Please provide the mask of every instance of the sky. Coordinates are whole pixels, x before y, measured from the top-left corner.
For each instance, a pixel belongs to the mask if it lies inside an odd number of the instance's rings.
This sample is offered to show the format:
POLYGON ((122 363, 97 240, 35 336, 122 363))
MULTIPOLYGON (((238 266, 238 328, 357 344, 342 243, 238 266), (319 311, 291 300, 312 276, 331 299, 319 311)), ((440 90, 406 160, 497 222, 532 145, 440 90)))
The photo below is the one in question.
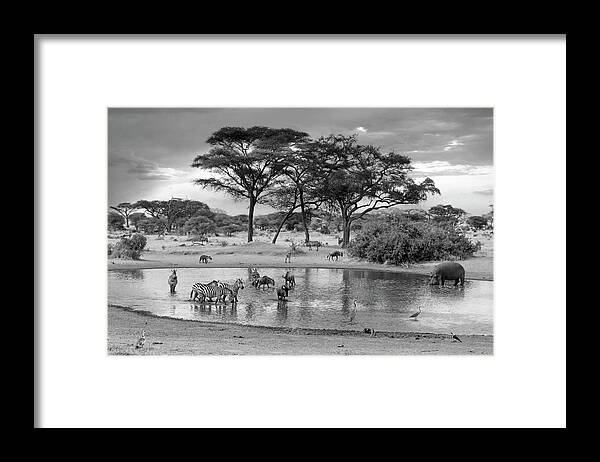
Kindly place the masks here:
MULTIPOLYGON (((213 132, 225 126, 289 128, 306 132, 314 138, 331 134, 357 134, 360 144, 369 144, 410 157, 414 168, 410 175, 417 180, 430 177, 442 192, 415 206, 426 209, 437 204, 451 204, 475 216, 492 210, 494 186, 493 157, 493 108, 108 108, 108 205, 139 200, 165 200, 176 197, 201 201, 213 208, 219 208, 230 214, 247 214, 247 202, 235 200, 223 193, 207 190, 193 184, 193 179, 207 175, 190 165, 197 154, 207 152, 211 147, 205 142, 213 132)), ((269 206, 257 206, 257 214, 273 212, 269 206)))

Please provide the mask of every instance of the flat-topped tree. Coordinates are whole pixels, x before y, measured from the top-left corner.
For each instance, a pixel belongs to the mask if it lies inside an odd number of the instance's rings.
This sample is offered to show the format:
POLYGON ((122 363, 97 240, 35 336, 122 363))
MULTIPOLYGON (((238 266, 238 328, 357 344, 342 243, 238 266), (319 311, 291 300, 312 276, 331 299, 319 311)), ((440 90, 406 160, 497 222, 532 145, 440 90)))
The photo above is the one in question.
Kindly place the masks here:
POLYGON ((166 230, 170 232, 178 219, 188 219, 196 215, 202 215, 210 217, 214 215, 205 203, 198 201, 173 198, 167 201, 153 200, 154 201, 142 200, 138 201, 133 205, 138 209, 142 209, 152 217, 158 219, 162 219, 166 220, 166 230))
POLYGON ((343 247, 348 245, 351 226, 354 221, 373 211, 404 204, 415 204, 426 199, 428 194, 439 194, 440 192, 429 177, 418 183, 408 175, 412 169, 410 158, 394 152, 385 153, 370 145, 359 145, 355 136, 334 135, 317 140, 310 149, 319 154, 322 163, 322 178, 310 193, 324 200, 329 207, 341 215, 343 226, 343 247))
POLYGON ((115 206, 110 206, 110 208, 116 211, 120 215, 124 218, 126 227, 129 228, 129 219, 132 213, 138 209, 135 204, 132 204, 127 202, 123 202, 115 206))
POLYGON ((191 167, 201 168, 217 175, 213 177, 196 179, 194 183, 203 187, 225 192, 237 199, 249 199, 248 222, 248 243, 253 241, 253 222, 255 206, 263 202, 280 180, 284 166, 282 161, 294 145, 308 138, 308 134, 287 128, 278 129, 256 126, 251 128, 235 127, 224 127, 213 133, 207 141, 212 147, 207 153, 196 155, 191 167))

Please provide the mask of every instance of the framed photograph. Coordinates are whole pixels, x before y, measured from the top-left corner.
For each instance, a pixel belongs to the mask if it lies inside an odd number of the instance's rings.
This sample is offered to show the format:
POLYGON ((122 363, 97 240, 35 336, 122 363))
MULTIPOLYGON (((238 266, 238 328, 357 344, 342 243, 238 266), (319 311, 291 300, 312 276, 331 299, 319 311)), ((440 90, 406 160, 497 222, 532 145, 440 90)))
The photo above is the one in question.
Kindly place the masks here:
POLYGON ((36 427, 566 427, 566 288, 560 283, 548 290, 546 267, 557 281, 565 281, 566 36, 522 37, 477 36, 285 37, 37 36, 35 41, 37 164, 38 302, 35 311, 36 427), (210 397, 216 390, 228 400, 210 397))

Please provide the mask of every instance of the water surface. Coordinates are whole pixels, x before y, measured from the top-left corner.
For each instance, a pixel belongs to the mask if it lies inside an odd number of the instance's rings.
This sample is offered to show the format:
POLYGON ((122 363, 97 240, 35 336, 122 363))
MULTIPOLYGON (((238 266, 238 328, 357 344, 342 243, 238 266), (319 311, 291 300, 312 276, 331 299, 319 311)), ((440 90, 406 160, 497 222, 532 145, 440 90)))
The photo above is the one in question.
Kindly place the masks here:
MULTIPOLYGON (((429 286, 427 276, 369 270, 311 268, 289 268, 296 280, 296 288, 289 291, 289 302, 279 302, 274 289, 257 289, 251 286, 249 268, 206 268, 177 268, 178 282, 176 294, 170 294, 167 280, 170 273, 169 269, 115 270, 108 272, 108 302, 159 315, 182 319, 218 322, 230 322, 248 325, 360 330, 368 326, 380 331, 395 331, 476 334, 493 334, 493 282, 466 280, 464 287, 445 286, 429 286), (193 303, 189 299, 191 285, 196 282, 207 283, 214 279, 231 282, 237 278, 244 280, 245 288, 239 291, 237 304, 193 303), (355 298, 357 302, 355 323, 348 322, 355 298), (420 308, 422 312, 416 320, 408 317, 420 308)), ((273 278, 280 287, 283 283, 282 275, 287 271, 281 268, 259 268, 260 274, 273 278)))

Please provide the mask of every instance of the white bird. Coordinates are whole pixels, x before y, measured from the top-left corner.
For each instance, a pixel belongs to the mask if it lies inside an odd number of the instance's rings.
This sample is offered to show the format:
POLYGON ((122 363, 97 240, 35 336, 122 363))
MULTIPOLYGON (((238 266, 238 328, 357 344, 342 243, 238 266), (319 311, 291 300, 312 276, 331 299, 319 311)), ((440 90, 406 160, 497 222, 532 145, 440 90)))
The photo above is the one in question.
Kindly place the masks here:
POLYGON ((350 313, 350 320, 351 324, 353 322, 356 315, 357 303, 357 301, 355 300, 353 301, 354 307, 350 313))
POLYGON ((419 312, 416 312, 411 315, 410 314, 410 318, 417 318, 421 312, 421 308, 419 306, 418 311, 419 312))
POLYGON ((457 341, 462 343, 462 341, 457 335, 452 332, 451 331, 452 338, 457 341))
POLYGON ((145 332, 143 329, 142 334, 136 345, 136 349, 142 348, 143 347, 146 340, 145 332))

